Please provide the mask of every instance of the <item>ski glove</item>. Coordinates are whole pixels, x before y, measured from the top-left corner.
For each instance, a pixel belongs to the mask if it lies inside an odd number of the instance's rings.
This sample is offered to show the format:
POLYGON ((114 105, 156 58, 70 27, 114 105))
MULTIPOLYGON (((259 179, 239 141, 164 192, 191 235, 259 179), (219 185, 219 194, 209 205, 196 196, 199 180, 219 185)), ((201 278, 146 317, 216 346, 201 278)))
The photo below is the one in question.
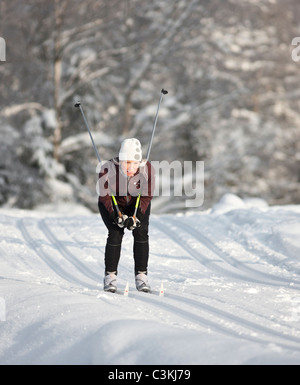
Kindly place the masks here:
POLYGON ((140 227, 145 215, 142 213, 140 208, 138 208, 136 217, 132 216, 127 218, 125 221, 125 227, 130 230, 134 230, 136 228, 140 227))
POLYGON ((125 223, 128 218, 128 216, 124 214, 123 213, 121 217, 117 216, 115 219, 115 223, 121 228, 124 228, 125 227, 125 223))
POLYGON ((131 216, 133 217, 129 217, 125 220, 124 224, 126 228, 127 227, 128 230, 133 230, 141 226, 141 223, 139 219, 135 217, 131 216))
POLYGON ((117 215, 114 211, 110 216, 113 222, 121 228, 124 228, 125 224, 125 222, 128 218, 128 216, 124 214, 122 214, 122 216, 117 215))

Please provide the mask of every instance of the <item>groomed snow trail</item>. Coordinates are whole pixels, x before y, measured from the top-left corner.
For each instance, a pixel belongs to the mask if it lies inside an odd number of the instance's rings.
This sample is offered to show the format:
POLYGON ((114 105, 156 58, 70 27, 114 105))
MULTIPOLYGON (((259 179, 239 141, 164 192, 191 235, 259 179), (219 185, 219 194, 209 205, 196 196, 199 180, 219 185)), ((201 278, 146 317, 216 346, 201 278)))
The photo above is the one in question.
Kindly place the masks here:
POLYGON ((106 237, 106 229, 98 215, 60 215, 14 210, 0 210, 0 295, 2 306, 2 318, 0 322, 0 364, 7 364, 196 364, 300 364, 300 206, 267 207, 227 197, 208 213, 195 212, 183 215, 151 215, 149 280, 154 290, 153 294, 138 293, 134 287, 132 248, 132 236, 128 231, 124 238, 118 278, 119 294, 123 292, 129 281, 129 296, 106 293, 102 291, 103 259, 106 237), (163 297, 157 296, 162 281, 166 292, 163 297))

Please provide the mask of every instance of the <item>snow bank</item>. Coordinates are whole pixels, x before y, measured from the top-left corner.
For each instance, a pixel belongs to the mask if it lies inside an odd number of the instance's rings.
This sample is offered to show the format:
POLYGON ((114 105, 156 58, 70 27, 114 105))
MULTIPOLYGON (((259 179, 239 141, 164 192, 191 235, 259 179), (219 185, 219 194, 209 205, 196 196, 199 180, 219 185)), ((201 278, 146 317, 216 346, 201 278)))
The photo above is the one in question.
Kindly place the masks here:
POLYGON ((218 203, 214 205, 211 211, 212 214, 224 214, 232 210, 253 208, 264 209, 268 207, 268 203, 264 200, 260 198, 250 198, 243 200, 237 196, 233 194, 225 194, 220 200, 218 203))

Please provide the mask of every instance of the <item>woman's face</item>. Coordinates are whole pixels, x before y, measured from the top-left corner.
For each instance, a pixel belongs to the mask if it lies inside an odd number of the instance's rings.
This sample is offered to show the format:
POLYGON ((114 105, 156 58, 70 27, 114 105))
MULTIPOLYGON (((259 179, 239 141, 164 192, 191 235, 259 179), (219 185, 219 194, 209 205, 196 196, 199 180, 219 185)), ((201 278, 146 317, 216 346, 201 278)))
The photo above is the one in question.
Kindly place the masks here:
POLYGON ((139 167, 140 163, 139 161, 121 161, 121 168, 124 174, 128 176, 126 177, 130 177, 134 175, 137 171, 139 167))

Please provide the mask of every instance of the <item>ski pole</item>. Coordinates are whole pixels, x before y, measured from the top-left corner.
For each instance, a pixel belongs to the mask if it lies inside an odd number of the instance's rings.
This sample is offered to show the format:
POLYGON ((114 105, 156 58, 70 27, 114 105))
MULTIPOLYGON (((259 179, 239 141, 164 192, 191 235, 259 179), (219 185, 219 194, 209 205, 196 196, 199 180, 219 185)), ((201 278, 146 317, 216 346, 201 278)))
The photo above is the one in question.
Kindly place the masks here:
MULTIPOLYGON (((85 125, 89 133, 90 138, 92 142, 95 153, 100 164, 100 166, 102 166, 102 162, 98 151, 95 144, 91 131, 89 127, 88 123, 81 105, 80 101, 79 101, 73 106, 80 109, 85 125)), ((113 203, 117 211, 119 217, 121 218, 122 216, 122 214, 119 208, 115 197, 112 193, 112 197, 113 203)))
POLYGON ((80 102, 79 101, 73 105, 77 108, 79 108, 81 112, 85 125, 89 133, 90 138, 92 142, 94 149, 96 155, 101 166, 102 164, 102 162, 99 153, 97 149, 91 132, 86 118, 80 102))
POLYGON ((122 218, 122 214, 118 206, 115 196, 112 194, 112 200, 115 207, 117 211, 118 216, 121 218, 122 218))
POLYGON ((151 149, 154 135, 157 123, 158 115, 160 107, 162 101, 163 95, 168 94, 168 91, 164 89, 162 89, 161 92, 160 100, 159 101, 156 114, 154 123, 153 127, 150 141, 147 152, 146 161, 146 163, 149 159, 151 149))
MULTIPOLYGON (((148 148, 146 157, 146 161, 145 163, 146 165, 149 158, 155 131, 157 123, 159 111, 163 96, 169 93, 168 92, 168 91, 162 88, 156 114, 152 131, 151 137, 148 148)), ((139 194, 136 202, 134 214, 134 218, 136 218, 137 211, 139 206, 141 195, 142 194, 139 194)))

